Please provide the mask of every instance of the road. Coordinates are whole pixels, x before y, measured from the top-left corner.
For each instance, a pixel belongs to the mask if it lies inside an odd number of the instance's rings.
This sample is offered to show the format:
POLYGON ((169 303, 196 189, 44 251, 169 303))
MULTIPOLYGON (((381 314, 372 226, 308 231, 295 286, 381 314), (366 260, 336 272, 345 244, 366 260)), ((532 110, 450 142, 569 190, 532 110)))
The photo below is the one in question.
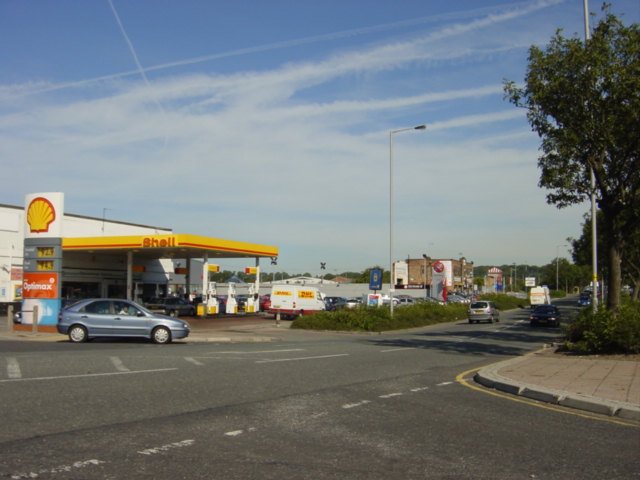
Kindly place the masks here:
POLYGON ((320 479, 442 479, 596 479, 639 478, 640 429, 575 415, 570 411, 549 410, 469 388, 455 380, 461 373, 534 350, 558 337, 556 328, 529 328, 526 309, 503 313, 501 323, 473 325, 457 322, 404 332, 378 335, 292 332, 280 342, 226 344, 181 342, 160 346, 141 341, 96 341, 78 345, 65 342, 0 342, 0 378, 2 430, 0 434, 0 474, 1 478, 84 479, 197 479, 201 478, 320 479))

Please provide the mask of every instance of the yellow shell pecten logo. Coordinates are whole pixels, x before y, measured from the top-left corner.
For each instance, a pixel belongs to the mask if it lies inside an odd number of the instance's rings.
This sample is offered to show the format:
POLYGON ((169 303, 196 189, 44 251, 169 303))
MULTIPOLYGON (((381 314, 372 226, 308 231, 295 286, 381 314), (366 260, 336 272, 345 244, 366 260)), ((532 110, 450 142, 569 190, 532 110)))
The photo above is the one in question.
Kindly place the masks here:
POLYGON ((48 232, 50 224, 56 219, 56 213, 54 208, 50 201, 42 197, 36 197, 29 205, 27 212, 27 222, 30 228, 30 233, 37 233, 48 232))

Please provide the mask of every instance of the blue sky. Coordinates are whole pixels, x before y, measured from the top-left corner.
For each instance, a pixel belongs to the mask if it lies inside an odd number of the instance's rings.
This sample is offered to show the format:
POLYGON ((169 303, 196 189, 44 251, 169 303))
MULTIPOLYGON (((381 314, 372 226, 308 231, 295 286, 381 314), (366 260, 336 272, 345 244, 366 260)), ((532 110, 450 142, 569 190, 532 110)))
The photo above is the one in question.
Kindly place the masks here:
MULTIPOLYGON (((0 0, 0 156, 4 178, 0 203, 22 205, 25 193, 64 191, 66 212, 171 228, 177 232, 274 245, 281 250, 277 270, 318 274, 324 261, 330 274, 389 264, 389 131, 427 123, 427 130, 394 134, 394 260, 427 254, 441 258, 464 256, 477 264, 548 264, 557 253, 567 257, 566 238, 579 236, 587 203, 561 211, 546 203, 544 191, 538 188, 538 139, 526 122, 525 113, 503 100, 502 79, 523 80, 530 45, 544 45, 559 27, 568 35, 584 36, 582 0, 340 1, 285 0, 265 1, 134 0, 34 1, 0 0)), ((612 0, 612 10, 628 24, 640 21, 640 1, 612 0)), ((599 12, 600 4, 590 0, 590 11, 599 12)), ((222 268, 242 268, 230 260, 222 268)))

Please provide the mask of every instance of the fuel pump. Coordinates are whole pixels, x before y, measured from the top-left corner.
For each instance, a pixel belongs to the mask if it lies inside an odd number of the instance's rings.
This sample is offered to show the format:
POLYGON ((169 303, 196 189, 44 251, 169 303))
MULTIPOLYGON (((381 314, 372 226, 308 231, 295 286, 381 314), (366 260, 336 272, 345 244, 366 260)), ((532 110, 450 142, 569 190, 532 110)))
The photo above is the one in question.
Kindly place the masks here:
POLYGON ((246 302, 245 313, 255 313, 259 311, 259 297, 256 292, 255 285, 249 285, 249 296, 246 302))
POLYGON ((238 305, 236 297, 236 288, 234 283, 230 282, 228 285, 228 295, 226 307, 226 314, 238 314, 238 305))
POLYGON ((215 296, 217 292, 216 289, 216 282, 209 282, 209 288, 207 293, 207 297, 206 304, 207 314, 212 314, 214 315, 219 313, 219 305, 218 300, 215 296))

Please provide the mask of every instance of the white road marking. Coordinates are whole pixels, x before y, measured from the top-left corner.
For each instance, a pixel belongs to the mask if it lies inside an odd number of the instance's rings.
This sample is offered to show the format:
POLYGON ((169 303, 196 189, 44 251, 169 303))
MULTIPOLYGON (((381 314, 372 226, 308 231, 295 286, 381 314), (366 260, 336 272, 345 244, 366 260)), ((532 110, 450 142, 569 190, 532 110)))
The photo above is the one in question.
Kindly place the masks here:
POLYGON ((441 383, 436 385, 437 387, 451 385, 455 383, 456 382, 443 382, 441 383))
POLYGON ((136 371, 116 372, 91 374, 69 375, 62 376, 42 377, 26 378, 6 379, 0 380, 0 383, 17 382, 52 380, 64 379, 81 378, 94 377, 118 375, 161 372, 178 370, 178 368, 165 368, 163 369, 144 370, 136 371))
POLYGON ((192 439, 188 439, 182 441, 176 442, 158 447, 154 447, 136 452, 143 455, 151 455, 161 453, 172 449, 181 448, 193 445, 196 441, 192 439))
POLYGON ((20 366, 16 358, 14 357, 7 357, 7 374, 10 379, 18 379, 22 377, 20 366))
POLYGON ((355 403, 350 404, 346 404, 342 405, 342 408, 345 409, 349 409, 359 407, 367 404, 371 402, 368 400, 362 400, 362 401, 355 403))
POLYGON ((381 350, 381 353, 384 353, 401 351, 412 350, 416 348, 414 347, 401 347, 403 348, 398 348, 383 350, 381 350))
POLYGON ((385 398, 390 398, 403 395, 403 393, 397 392, 393 393, 391 393, 383 395, 381 395, 377 398, 387 399, 385 398))
POLYGON ((227 436, 232 437, 238 436, 244 433, 244 431, 242 430, 238 430, 234 431, 227 432, 223 435, 227 436))
POLYGON ((303 357, 284 359, 280 359, 264 360, 256 361, 256 363, 271 363, 278 362, 297 361, 315 359, 334 358, 336 357, 349 356, 349 354, 336 354, 334 355, 315 356, 307 357, 303 357))
POLYGON ((130 369, 126 367, 120 359, 119 357, 115 357, 111 356, 113 357, 109 357, 112 363, 116 369, 120 372, 128 372, 131 370, 130 369))
POLYGON ((305 351, 305 349, 301 349, 297 348, 298 349, 289 349, 273 350, 251 351, 230 351, 216 352, 216 354, 251 354, 274 353, 292 352, 299 351, 305 351))
POLYGON ((185 360, 193 364, 199 366, 201 366, 206 365, 192 357, 184 357, 185 360))
POLYGON ((36 472, 22 473, 13 474, 9 477, 16 480, 23 479, 31 479, 38 478, 42 475, 46 475, 47 477, 53 474, 69 472, 82 468, 94 465, 105 464, 105 461, 94 459, 89 459, 91 460, 78 461, 68 465, 59 466, 49 469, 43 469, 36 472))
POLYGON ((427 390, 430 388, 428 387, 419 387, 411 389, 411 392, 418 392, 422 391, 427 390))

